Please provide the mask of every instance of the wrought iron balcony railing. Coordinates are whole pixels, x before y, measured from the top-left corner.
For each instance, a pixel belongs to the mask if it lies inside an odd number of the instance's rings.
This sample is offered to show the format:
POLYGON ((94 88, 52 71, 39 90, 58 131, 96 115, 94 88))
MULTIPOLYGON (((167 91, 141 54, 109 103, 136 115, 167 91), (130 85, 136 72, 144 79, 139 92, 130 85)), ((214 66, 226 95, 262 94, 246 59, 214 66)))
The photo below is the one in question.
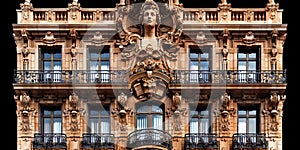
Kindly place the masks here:
POLYGON ((244 149, 242 148, 249 149, 267 149, 267 146, 266 135, 262 133, 235 133, 234 135, 233 133, 232 145, 233 149, 244 149))
POLYGON ((194 149, 218 149, 218 142, 216 136, 216 134, 210 133, 187 133, 189 134, 185 134, 184 144, 184 148, 185 150, 194 149))
MULTIPOLYGON (((220 70, 205 71, 197 70, 174 70, 172 76, 171 84, 275 84, 286 83, 286 71, 280 70, 247 71, 243 70, 226 70, 228 71, 220 70)), ((90 84, 109 84, 113 83, 120 84, 126 84, 128 81, 129 73, 124 70, 49 70, 45 71, 37 70, 18 70, 15 74, 14 83, 31 84, 37 83, 42 84, 55 83, 90 84)))
POLYGON ((163 147, 169 150, 173 149, 172 148, 172 136, 168 133, 164 131, 156 129, 140 129, 142 130, 137 130, 129 134, 127 140, 127 147, 130 148, 134 148, 142 146, 145 146, 150 145, 148 146, 154 145, 163 147))
POLYGON ((82 149, 82 150, 87 149, 93 148, 94 149, 104 148, 107 149, 113 149, 114 147, 114 135, 109 133, 106 134, 104 133, 99 134, 95 133, 84 133, 82 139, 81 143, 82 149))
POLYGON ((35 133, 34 135, 34 139, 32 143, 33 145, 33 149, 41 149, 54 148, 63 149, 67 149, 67 145, 66 134, 60 133, 35 133))

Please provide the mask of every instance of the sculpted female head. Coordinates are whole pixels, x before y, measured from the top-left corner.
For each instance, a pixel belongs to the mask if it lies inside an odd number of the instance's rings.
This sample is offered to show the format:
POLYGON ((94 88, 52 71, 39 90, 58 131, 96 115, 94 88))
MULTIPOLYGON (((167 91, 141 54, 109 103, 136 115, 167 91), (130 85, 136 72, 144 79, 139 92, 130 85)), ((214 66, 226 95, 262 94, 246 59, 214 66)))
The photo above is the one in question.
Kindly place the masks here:
POLYGON ((146 0, 142 5, 140 11, 139 17, 139 21, 144 25, 153 25, 160 24, 161 20, 159 13, 159 8, 157 4, 152 0, 146 0))

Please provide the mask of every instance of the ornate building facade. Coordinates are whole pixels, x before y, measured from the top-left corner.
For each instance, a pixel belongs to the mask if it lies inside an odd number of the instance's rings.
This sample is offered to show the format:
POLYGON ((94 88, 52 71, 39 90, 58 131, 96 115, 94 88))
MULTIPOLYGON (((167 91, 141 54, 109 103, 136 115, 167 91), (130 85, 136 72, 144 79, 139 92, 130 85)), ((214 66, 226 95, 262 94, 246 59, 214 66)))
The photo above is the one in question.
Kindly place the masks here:
POLYGON ((109 150, 200 150, 204 149, 217 150, 255 149, 260 150, 282 150, 282 120, 286 89, 286 71, 283 64, 284 44, 287 32, 287 24, 282 23, 282 10, 273 0, 269 0, 263 8, 232 8, 230 3, 223 0, 214 8, 187 8, 177 0, 120 0, 114 8, 82 8, 79 2, 75 0, 64 8, 36 8, 29 0, 25 0, 17 11, 17 23, 13 24, 13 29, 17 55, 17 66, 13 86, 15 93, 14 99, 17 105, 17 150, 57 149, 72 150, 102 149, 109 150))

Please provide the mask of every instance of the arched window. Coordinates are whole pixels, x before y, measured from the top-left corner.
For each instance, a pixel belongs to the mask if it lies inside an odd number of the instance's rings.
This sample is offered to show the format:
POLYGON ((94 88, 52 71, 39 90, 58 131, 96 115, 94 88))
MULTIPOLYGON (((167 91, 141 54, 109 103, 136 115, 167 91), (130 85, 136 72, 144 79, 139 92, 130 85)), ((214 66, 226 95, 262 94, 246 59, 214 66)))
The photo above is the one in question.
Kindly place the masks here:
POLYGON ((156 102, 152 101, 147 101, 145 102, 141 102, 137 104, 136 109, 136 126, 137 130, 141 129, 145 129, 149 128, 154 129, 158 129, 163 130, 164 128, 163 121, 164 123, 164 105, 161 103, 156 102))

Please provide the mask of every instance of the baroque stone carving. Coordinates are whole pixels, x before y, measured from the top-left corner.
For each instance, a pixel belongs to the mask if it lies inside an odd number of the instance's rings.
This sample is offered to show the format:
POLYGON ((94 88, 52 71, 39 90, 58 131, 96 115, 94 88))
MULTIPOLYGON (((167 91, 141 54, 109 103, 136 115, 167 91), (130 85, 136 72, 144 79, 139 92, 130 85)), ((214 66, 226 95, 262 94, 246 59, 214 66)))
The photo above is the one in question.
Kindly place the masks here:
POLYGON ((49 30, 45 35, 44 39, 43 37, 43 42, 46 44, 54 44, 56 42, 56 38, 54 38, 53 32, 52 34, 49 30))
POLYGON ((138 99, 149 98, 150 96, 154 96, 161 98, 165 95, 167 87, 172 76, 173 67, 170 65, 170 61, 173 61, 177 59, 177 53, 182 45, 181 39, 182 27, 182 21, 180 16, 181 8, 178 6, 171 7, 155 2, 152 0, 148 0, 140 5, 136 4, 129 8, 125 6, 119 6, 120 13, 117 19, 117 23, 116 27, 119 32, 116 45, 120 48, 122 59, 123 60, 128 62, 126 67, 130 72, 129 84, 132 92, 138 99))

